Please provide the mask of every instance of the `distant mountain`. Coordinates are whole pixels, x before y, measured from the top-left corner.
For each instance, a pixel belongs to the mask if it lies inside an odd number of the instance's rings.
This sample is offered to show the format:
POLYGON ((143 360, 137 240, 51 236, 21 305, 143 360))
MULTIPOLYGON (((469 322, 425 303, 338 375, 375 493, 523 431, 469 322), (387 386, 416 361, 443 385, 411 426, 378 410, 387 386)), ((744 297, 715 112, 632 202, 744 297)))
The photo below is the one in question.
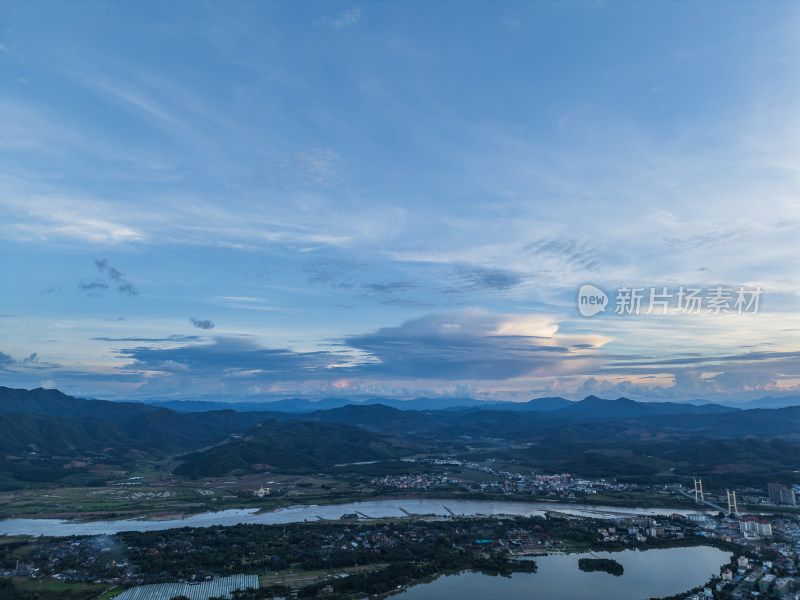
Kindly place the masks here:
POLYGON ((721 414, 739 410, 735 408, 712 404, 698 405, 684 403, 662 402, 638 402, 625 398, 621 398, 614 400, 605 400, 592 395, 581 401, 572 403, 564 408, 549 411, 547 416, 553 418, 604 419, 615 419, 662 415, 676 415, 721 414))
POLYGON ((316 401, 296 398, 273 401, 229 402, 206 400, 185 400, 151 401, 147 403, 152 406, 166 408, 179 412, 203 412, 211 410, 232 410, 238 412, 266 412, 309 413, 314 411, 331 409, 350 404, 349 400, 342 398, 329 398, 316 401))
POLYGON ((307 413, 338 408, 349 405, 365 406, 374 405, 388 406, 401 410, 443 410, 469 408, 496 408, 502 406, 510 409, 519 403, 486 401, 469 398, 420 398, 407 400, 388 398, 372 398, 364 400, 354 400, 343 398, 327 398, 319 400, 311 400, 295 398, 274 401, 252 402, 229 402, 193 400, 150 401, 148 405, 167 408, 180 412, 201 412, 209 410, 234 410, 238 412, 265 411, 299 413, 307 413))
POLYGON ((368 405, 379 404, 403 410, 444 410, 466 408, 486 408, 495 407, 501 405, 510 405, 515 403, 507 402, 499 402, 480 400, 469 398, 442 397, 440 398, 420 398, 409 400, 402 400, 386 398, 377 398, 366 400, 363 404, 368 405))
MULTIPOLYGON (((800 397, 766 399, 744 403, 713 403, 701 400, 689 402, 639 402, 622 398, 615 400, 606 400, 591 396, 581 401, 573 401, 560 397, 542 397, 523 402, 481 400, 465 397, 419 398, 407 400, 388 398, 353 399, 343 398, 327 398, 320 400, 293 398, 274 401, 226 402, 207 400, 185 400, 151 401, 147 405, 183 412, 204 412, 212 410, 233 410, 237 412, 261 412, 312 413, 349 406, 364 406, 383 405, 403 411, 478 411, 549 412, 570 408, 574 416, 607 417, 639 416, 649 414, 704 414, 708 412, 724 412, 731 409, 754 408, 777 408, 800 404, 800 397)), ((126 403, 133 407, 142 406, 137 403, 126 403)))
POLYGON ((187 456, 185 462, 175 469, 176 474, 193 478, 221 476, 240 469, 249 472, 266 468, 304 471, 350 463, 396 458, 419 452, 422 447, 407 442, 398 437, 374 434, 358 427, 339 423, 324 423, 293 421, 282 422, 273 420, 263 422, 244 433, 241 439, 235 439, 205 451, 187 456))
POLYGON ((495 406, 494 409, 502 409, 520 411, 530 411, 547 412, 564 408, 571 406, 576 403, 561 397, 545 397, 534 399, 527 402, 513 403, 505 403, 507 406, 495 406))
POLYGON ((771 409, 782 408, 794 406, 800 406, 800 396, 769 397, 743 402, 723 402, 727 406, 745 409, 760 409, 758 408, 771 409))

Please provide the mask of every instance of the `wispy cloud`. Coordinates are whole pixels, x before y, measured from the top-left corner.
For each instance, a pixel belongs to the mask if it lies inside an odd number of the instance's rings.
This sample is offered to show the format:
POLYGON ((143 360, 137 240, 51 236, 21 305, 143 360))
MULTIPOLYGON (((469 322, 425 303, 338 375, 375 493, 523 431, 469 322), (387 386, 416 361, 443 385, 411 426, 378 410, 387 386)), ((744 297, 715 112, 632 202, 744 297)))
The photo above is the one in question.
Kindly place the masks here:
POLYGON ((144 241, 147 236, 137 226, 122 224, 121 220, 142 221, 137 212, 115 205, 111 202, 96 199, 80 194, 66 194, 36 181, 25 181, 18 177, 0 177, 0 208, 6 212, 5 222, 0 226, 7 236, 24 242, 59 241, 77 241, 95 244, 117 244, 144 241))
POLYGON ((511 29, 515 29, 519 27, 521 23, 520 19, 517 17, 503 17, 498 20, 501 24, 511 29))
POLYGON ((291 186, 301 186, 305 187, 311 184, 321 184, 328 186, 337 184, 341 181, 337 169, 341 158, 333 149, 314 148, 307 151, 295 152, 288 156, 280 159, 275 163, 269 178, 286 187, 291 186))
POLYGON ((106 337, 96 337, 91 339, 95 341, 118 342, 139 342, 143 343, 166 342, 192 342, 201 340, 199 336, 172 335, 167 337, 159 338, 131 337, 114 338, 106 337))
POLYGON ((116 243, 140 240, 143 236, 139 232, 126 226, 120 224, 93 218, 83 218, 79 216, 56 212, 51 214, 33 213, 33 216, 45 218, 46 223, 42 224, 16 223, 9 226, 24 237, 36 239, 59 239, 68 238, 88 241, 95 243, 116 243))
POLYGON ((355 25, 362 20, 361 8, 355 7, 345 11, 334 17, 326 17, 319 20, 316 24, 322 26, 329 27, 335 30, 340 31, 346 29, 355 25))
POLYGON ((82 83, 90 88, 115 100, 133 112, 156 122, 170 131, 188 137, 195 137, 192 128, 179 116, 170 110, 144 91, 131 84, 131 80, 124 81, 112 76, 86 70, 67 69, 74 79, 82 83))
POLYGON ((302 268, 308 277, 308 281, 312 283, 323 283, 335 288, 344 289, 352 289, 356 287, 359 281, 361 273, 372 269, 367 263, 352 259, 331 257, 316 257, 307 261, 302 268))
POLYGON ((245 310, 268 311, 275 311, 280 308, 262 298, 234 296, 219 296, 211 299, 213 303, 229 308, 245 310))
POLYGON ((512 289, 522 284, 525 280, 524 275, 513 270, 467 265, 460 265, 455 267, 454 274, 468 289, 500 292, 512 289))

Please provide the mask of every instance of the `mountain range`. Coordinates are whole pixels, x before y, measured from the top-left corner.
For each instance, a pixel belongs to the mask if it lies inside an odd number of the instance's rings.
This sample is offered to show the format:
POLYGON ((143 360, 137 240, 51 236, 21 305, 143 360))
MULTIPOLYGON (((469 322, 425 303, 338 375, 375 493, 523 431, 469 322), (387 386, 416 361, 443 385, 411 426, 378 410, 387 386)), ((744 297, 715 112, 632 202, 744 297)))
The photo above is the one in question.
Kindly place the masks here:
POLYGON ((23 390, 0 387, 0 457, 0 488, 20 479, 44 480, 65 477, 63 466, 76 457, 102 457, 103 461, 131 462, 142 457, 180 457, 176 474, 190 477, 223 475, 232 471, 250 472, 266 465, 279 470, 301 471, 354 462, 393 459, 417 453, 494 457, 517 461, 543 470, 568 471, 578 474, 643 478, 704 473, 735 477, 781 477, 794 480, 800 445, 800 408, 738 408, 713 404, 639 402, 624 398, 608 400, 592 396, 576 402, 557 397, 538 399, 523 403, 482 403, 415 409, 410 406, 428 406, 423 402, 390 406, 377 401, 350 403, 338 398, 322 404, 299 400, 252 405, 296 410, 232 410, 252 407, 248 404, 229 405, 181 404, 181 408, 213 408, 193 412, 139 403, 78 399, 54 390, 23 390))
MULTIPOLYGON (((267 411, 306 413, 343 407, 350 404, 364 406, 379 404, 403 410, 498 410, 518 412, 537 411, 541 412, 555 410, 578 404, 579 402, 560 397, 544 397, 522 402, 481 400, 467 397, 449 397, 404 399, 388 398, 377 398, 359 399, 336 397, 317 400, 291 398, 279 400, 239 402, 227 402, 216 400, 150 400, 147 404, 171 409, 180 412, 201 412, 211 410, 234 410, 238 412, 267 411)), ((636 402, 640 404, 669 405, 673 407, 676 413, 691 411, 691 406, 745 409, 758 408, 781 408, 800 405, 800 396, 768 397, 747 401, 710 401, 703 399, 694 399, 688 402, 662 401, 636 402)))

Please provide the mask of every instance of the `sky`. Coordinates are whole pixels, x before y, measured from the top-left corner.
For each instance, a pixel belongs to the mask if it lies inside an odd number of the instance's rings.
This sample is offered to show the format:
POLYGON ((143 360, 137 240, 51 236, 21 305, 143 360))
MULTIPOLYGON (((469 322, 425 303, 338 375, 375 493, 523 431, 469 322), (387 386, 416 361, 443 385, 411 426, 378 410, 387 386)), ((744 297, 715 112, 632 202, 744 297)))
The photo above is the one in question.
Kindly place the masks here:
POLYGON ((286 2, 226 1, 53 2, 5 0, 0 11, 0 385, 55 388, 76 396, 112 399, 266 400, 290 397, 466 397, 520 401, 555 395, 578 399, 590 394, 648 400, 740 400, 800 393, 800 5, 792 2, 286 2), (585 284, 603 310, 587 316, 579 291, 585 284))

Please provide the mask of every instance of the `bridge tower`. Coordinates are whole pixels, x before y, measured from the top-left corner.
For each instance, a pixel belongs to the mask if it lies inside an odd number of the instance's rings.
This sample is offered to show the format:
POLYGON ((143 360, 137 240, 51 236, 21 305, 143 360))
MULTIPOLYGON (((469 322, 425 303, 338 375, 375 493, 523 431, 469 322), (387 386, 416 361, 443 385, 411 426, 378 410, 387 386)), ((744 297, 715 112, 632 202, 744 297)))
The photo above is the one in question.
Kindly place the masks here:
POLYGON ((733 492, 727 490, 728 510, 728 514, 734 514, 738 516, 739 514, 736 498, 736 494, 734 490, 733 492))
POLYGON ((694 479, 694 488, 695 500, 697 504, 704 500, 703 492, 702 487, 702 479, 694 479))

